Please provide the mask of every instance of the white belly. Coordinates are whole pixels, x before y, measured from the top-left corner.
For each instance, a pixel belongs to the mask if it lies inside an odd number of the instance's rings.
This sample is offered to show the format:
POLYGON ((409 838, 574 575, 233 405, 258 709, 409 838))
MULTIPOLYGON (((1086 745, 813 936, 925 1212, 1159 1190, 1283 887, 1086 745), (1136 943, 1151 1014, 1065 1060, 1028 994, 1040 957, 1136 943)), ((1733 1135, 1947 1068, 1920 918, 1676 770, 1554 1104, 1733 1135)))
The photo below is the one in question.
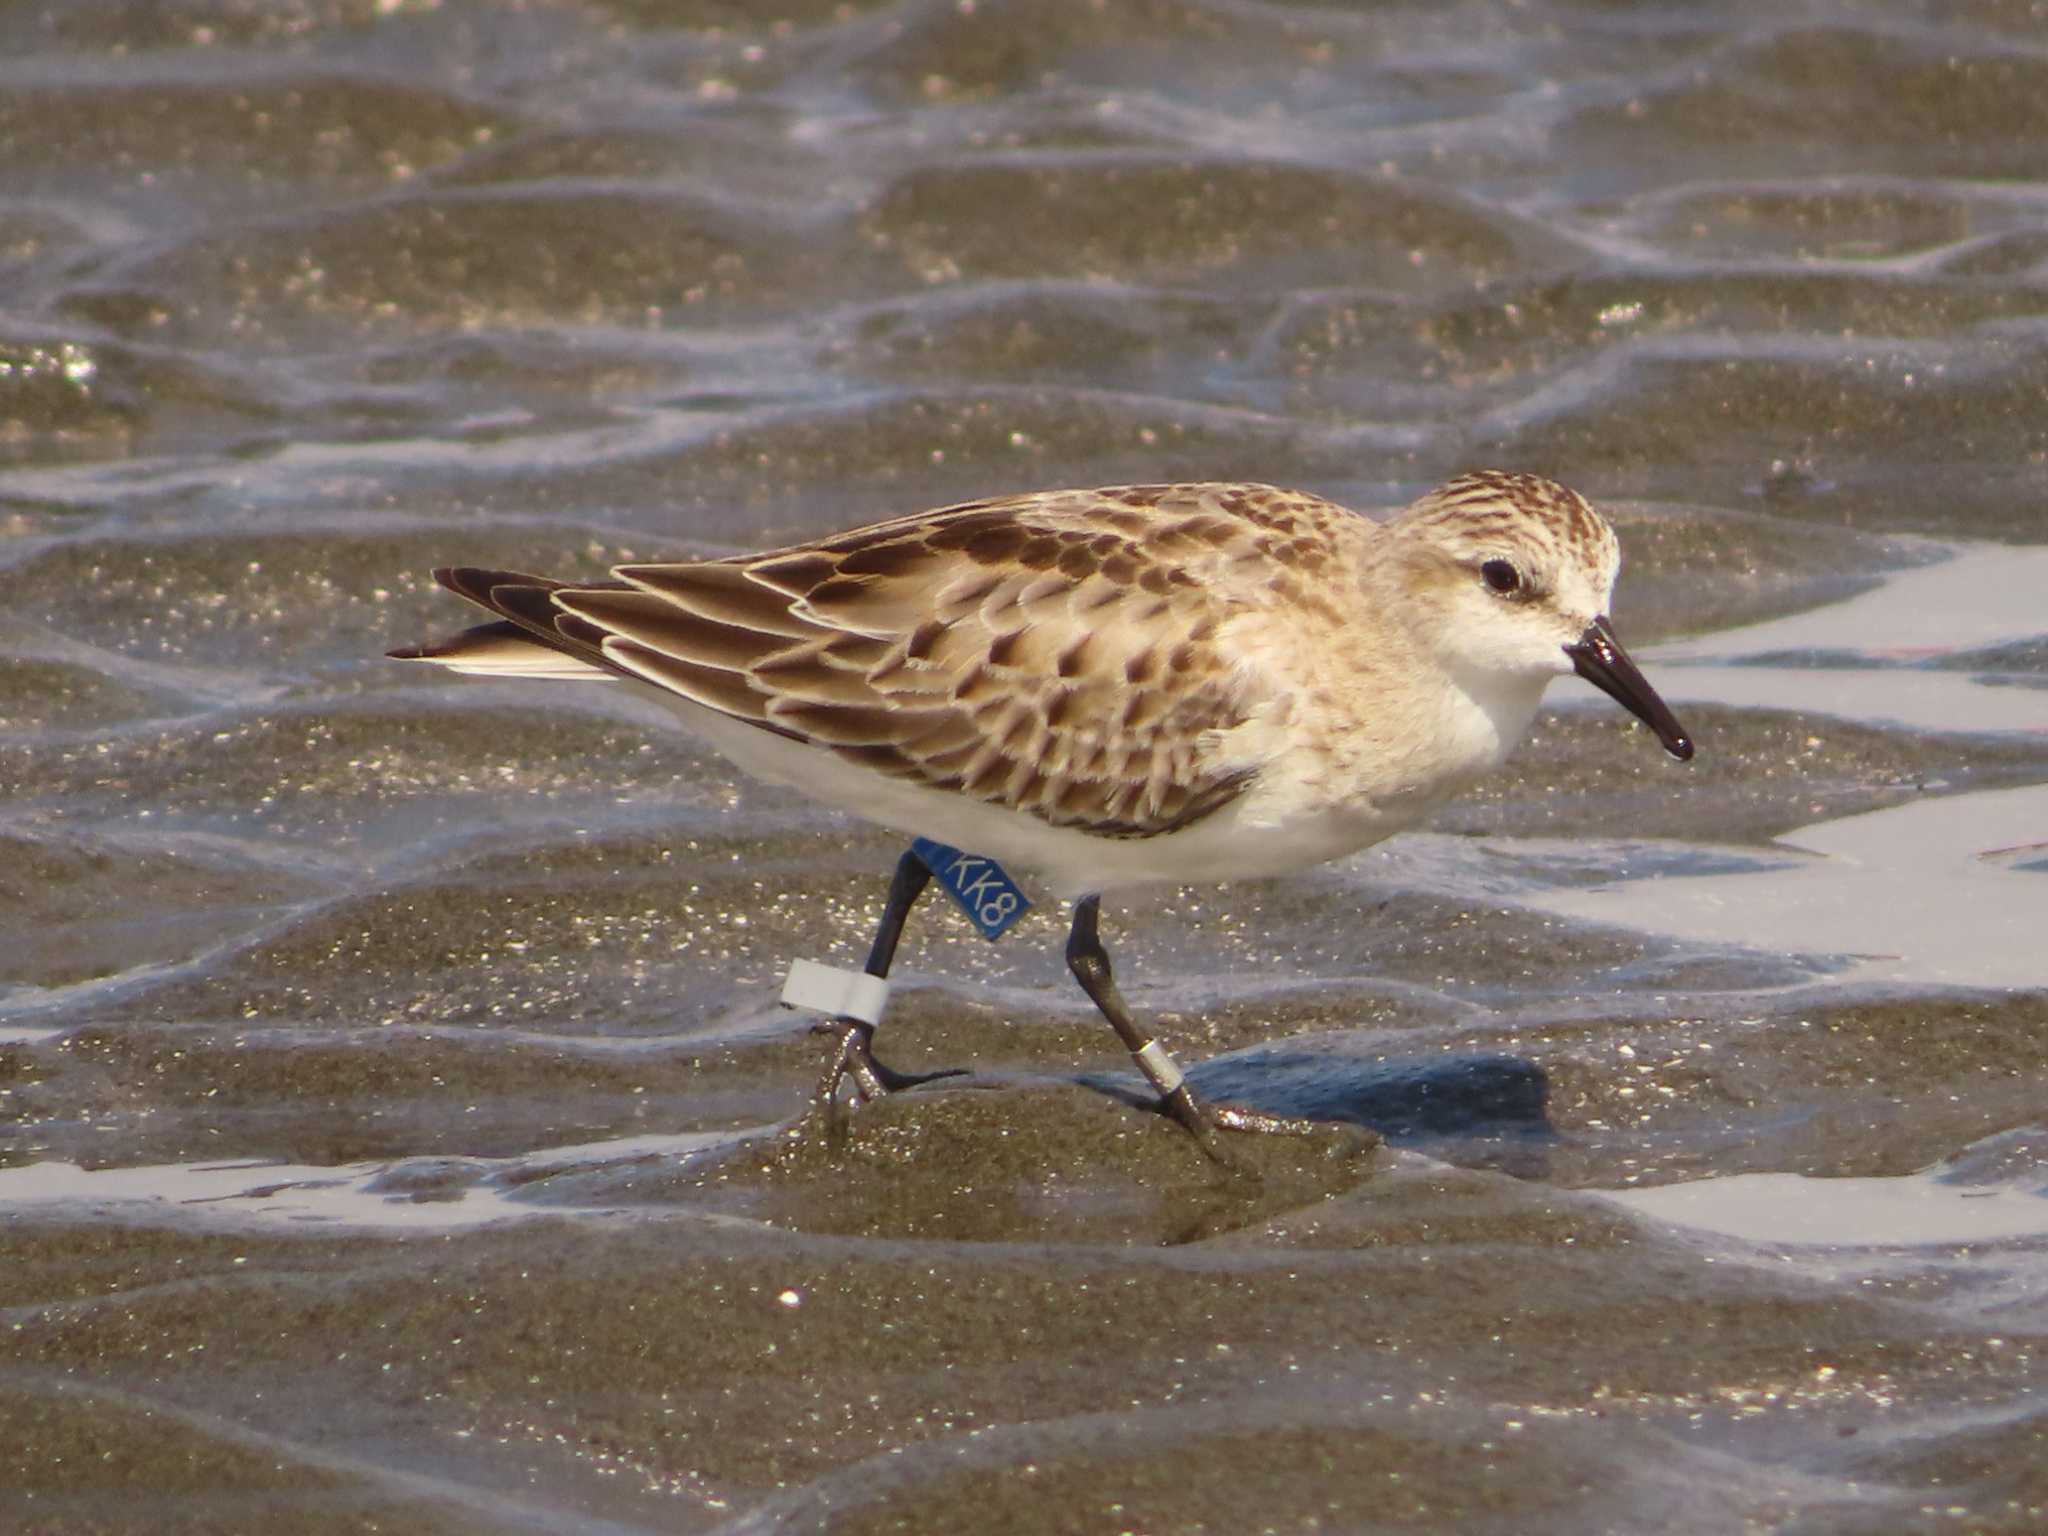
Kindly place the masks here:
POLYGON ((923 836, 993 858, 1017 873, 1037 876, 1049 894, 1067 897, 1161 884, 1206 883, 1290 874, 1354 852, 1420 820, 1437 802, 1417 800, 1382 809, 1363 802, 1314 806, 1303 801, 1283 779, 1256 783, 1236 800, 1185 829, 1150 837, 1110 838, 1050 825, 1034 816, 888 776, 661 691, 646 689, 695 733, 752 777, 793 788, 811 798, 911 836, 923 836))

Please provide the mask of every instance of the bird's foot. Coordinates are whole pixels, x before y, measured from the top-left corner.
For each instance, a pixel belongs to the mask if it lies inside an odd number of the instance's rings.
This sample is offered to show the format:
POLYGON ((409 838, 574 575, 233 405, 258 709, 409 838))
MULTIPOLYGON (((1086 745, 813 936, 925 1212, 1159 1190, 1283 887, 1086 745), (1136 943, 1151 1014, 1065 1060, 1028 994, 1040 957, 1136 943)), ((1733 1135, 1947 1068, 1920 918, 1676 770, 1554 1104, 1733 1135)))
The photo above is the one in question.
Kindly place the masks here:
POLYGON ((1326 1133, 1327 1125, 1304 1117, 1282 1116, 1231 1105, 1214 1105, 1210 1110, 1219 1129, 1249 1134, 1280 1135, 1299 1137, 1316 1137, 1326 1133))
POLYGON ((872 1048, 873 1026, 861 1021, 843 1018, 814 1024, 812 1032, 837 1036, 837 1042, 817 1090, 816 1098, 834 1134, 843 1131, 846 1108, 858 1107, 889 1094, 943 1078, 965 1075, 965 1069, 944 1069, 928 1073, 904 1073, 891 1068, 874 1055, 872 1048), (841 1087, 850 1088, 842 1104, 841 1087))
POLYGON ((1258 1182, 1261 1175, 1230 1144, 1223 1133, 1289 1136, 1327 1144, 1330 1151, 1352 1156, 1376 1146, 1381 1138, 1366 1128, 1333 1122, 1321 1122, 1301 1117, 1281 1116, 1228 1104, 1213 1105, 1199 1097, 1184 1083, 1160 1099, 1161 1110, 1190 1133, 1206 1155, 1228 1174, 1258 1182))

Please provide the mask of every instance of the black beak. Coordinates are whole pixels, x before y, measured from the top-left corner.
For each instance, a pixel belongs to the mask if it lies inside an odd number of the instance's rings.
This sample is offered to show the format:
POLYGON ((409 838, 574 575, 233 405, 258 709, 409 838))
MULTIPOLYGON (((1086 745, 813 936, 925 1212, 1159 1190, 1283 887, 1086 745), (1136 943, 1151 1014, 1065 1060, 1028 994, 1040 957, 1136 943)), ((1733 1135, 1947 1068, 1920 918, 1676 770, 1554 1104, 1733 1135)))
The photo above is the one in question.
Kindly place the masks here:
POLYGON ((1609 618, 1603 614, 1590 624, 1579 642, 1563 647, 1579 675, 1595 685, 1651 728, 1670 755, 1681 761, 1692 759, 1695 749, 1691 737, 1628 656, 1615 635, 1609 618))

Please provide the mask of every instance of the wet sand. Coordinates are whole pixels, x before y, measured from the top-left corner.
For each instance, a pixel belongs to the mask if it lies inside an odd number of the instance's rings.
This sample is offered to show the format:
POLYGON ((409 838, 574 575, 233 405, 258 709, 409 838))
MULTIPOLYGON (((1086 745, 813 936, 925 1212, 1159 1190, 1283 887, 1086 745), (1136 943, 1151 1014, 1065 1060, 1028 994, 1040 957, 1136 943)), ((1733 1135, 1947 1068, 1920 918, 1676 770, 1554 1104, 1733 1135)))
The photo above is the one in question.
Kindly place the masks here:
POLYGON ((2048 657, 2040 464, 2043 68, 2023 6, 1894 9, 793 4, 768 23, 739 6, 87 2, 0 10, 0 547, 10 598, 0 633, 0 1529, 30 1532, 1779 1532, 1823 1536, 2048 1529, 2048 975, 2048 657), (825 1045, 774 999, 792 957, 858 964, 897 845, 744 780, 631 698, 423 677, 380 653, 461 622, 426 572, 463 560, 588 576, 619 560, 757 547, 962 497, 1051 485, 1231 475, 1303 485, 1376 512, 1479 463, 1556 474, 1612 510, 1627 556, 1615 621, 1701 742, 1687 766, 1580 684, 1560 685, 1514 762, 1427 829, 1301 879, 1187 890, 1104 913, 1120 980, 1209 1094, 1326 1122, 1323 1136, 1249 1144, 1255 1177, 1221 1171, 1140 1102, 1127 1059, 1065 973, 1052 903, 994 946, 933 900, 911 924, 880 1050, 903 1070, 972 1069, 827 1126, 809 1106, 825 1045))

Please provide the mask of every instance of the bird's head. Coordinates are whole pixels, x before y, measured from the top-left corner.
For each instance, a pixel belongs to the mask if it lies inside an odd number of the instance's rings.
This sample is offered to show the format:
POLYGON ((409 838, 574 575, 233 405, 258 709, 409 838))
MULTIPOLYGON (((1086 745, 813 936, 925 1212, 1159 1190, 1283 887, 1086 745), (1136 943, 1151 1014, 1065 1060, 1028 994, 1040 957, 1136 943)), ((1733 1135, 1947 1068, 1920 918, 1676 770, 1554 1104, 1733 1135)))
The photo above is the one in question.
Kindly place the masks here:
POLYGON ((1389 526, 1389 547, 1403 590, 1428 596, 1414 611, 1429 614, 1422 640, 1447 669, 1476 685, 1538 685, 1553 675, 1577 671, 1653 729, 1668 752, 1682 760, 1693 756, 1693 741, 1622 648, 1607 617, 1621 553, 1613 530, 1580 494, 1534 475, 1484 471, 1460 476, 1426 494, 1389 526))

